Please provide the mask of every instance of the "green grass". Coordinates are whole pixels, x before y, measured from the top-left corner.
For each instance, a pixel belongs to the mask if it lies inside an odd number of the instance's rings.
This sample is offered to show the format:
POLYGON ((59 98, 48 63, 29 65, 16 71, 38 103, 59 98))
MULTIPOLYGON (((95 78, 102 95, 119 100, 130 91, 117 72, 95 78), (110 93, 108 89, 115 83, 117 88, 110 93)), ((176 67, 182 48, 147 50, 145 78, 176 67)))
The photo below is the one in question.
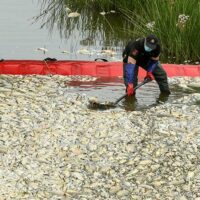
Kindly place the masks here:
POLYGON ((139 1, 135 1, 137 4, 137 8, 134 12, 129 9, 124 9, 124 12, 128 18, 131 23, 135 24, 134 32, 144 35, 151 33, 156 34, 160 39, 162 44, 164 57, 168 59, 166 61, 178 63, 188 60, 196 61, 200 59, 200 22, 199 23, 200 15, 200 4, 199 0, 187 1, 189 0, 177 0, 172 2, 172 0, 147 0, 145 2, 137 0, 139 1), (179 23, 178 22, 178 18, 180 14, 188 15, 189 18, 184 25, 179 23), (155 22, 154 30, 152 31, 147 28, 146 24, 153 21, 155 22))

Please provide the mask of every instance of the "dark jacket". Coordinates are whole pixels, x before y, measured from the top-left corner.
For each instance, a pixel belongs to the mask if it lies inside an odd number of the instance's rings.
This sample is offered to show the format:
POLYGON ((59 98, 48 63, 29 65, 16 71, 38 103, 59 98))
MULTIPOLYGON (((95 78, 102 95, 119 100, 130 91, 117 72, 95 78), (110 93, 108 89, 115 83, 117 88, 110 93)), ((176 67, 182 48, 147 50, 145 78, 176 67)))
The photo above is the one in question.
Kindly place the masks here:
POLYGON ((132 41, 129 42, 126 46, 124 50, 122 55, 123 57, 123 62, 126 63, 127 63, 128 56, 132 57, 133 58, 137 61, 136 64, 140 66, 146 66, 151 59, 151 57, 158 57, 161 51, 161 48, 159 44, 157 45, 156 49, 150 52, 146 52, 144 48, 144 38, 139 38, 139 39, 132 41))

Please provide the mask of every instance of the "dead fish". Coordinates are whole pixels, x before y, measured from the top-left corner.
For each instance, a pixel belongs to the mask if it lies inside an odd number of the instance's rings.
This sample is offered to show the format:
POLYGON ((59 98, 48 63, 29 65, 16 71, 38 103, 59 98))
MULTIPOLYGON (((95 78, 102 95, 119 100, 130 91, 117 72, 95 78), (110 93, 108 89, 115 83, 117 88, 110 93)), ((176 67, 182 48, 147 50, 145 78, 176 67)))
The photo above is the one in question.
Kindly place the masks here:
POLYGON ((77 51, 77 53, 82 54, 88 55, 93 54, 91 52, 86 49, 81 49, 77 51))
POLYGON ((70 54, 70 52, 66 50, 64 50, 60 53, 66 54, 70 54))
POLYGON ((111 50, 102 50, 101 53, 106 54, 110 56, 112 56, 116 54, 117 53, 111 50))
POLYGON ((79 17, 80 15, 80 13, 76 12, 72 12, 67 16, 70 18, 79 17))
POLYGON ((40 47, 40 48, 35 49, 38 51, 48 52, 48 49, 40 47))
POLYGON ((106 15, 106 12, 104 11, 99 13, 102 15, 106 15))
POLYGON ((177 85, 184 90, 188 90, 193 91, 195 89, 193 89, 187 86, 189 85, 185 84, 182 83, 182 84, 177 85))

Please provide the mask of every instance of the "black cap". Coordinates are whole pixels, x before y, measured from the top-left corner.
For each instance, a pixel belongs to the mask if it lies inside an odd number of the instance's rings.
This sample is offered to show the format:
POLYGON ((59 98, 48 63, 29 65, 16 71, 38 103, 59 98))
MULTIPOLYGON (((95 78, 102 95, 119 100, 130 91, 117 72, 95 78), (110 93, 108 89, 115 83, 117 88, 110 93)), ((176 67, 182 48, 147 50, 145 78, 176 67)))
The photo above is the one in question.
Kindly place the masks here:
POLYGON ((156 49, 157 45, 158 43, 159 45, 159 40, 156 36, 151 34, 152 35, 148 35, 145 39, 145 45, 153 50, 156 49))

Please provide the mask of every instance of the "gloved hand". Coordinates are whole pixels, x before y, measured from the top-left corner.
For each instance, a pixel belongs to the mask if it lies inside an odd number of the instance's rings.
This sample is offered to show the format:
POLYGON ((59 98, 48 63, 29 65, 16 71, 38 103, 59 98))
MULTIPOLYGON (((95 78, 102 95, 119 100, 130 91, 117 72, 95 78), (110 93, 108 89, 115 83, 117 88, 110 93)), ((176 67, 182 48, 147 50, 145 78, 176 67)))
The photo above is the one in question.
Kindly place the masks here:
POLYGON ((132 83, 128 83, 127 90, 127 95, 130 96, 134 94, 134 87, 132 83))
POLYGON ((146 77, 144 79, 146 80, 147 79, 151 81, 155 78, 154 77, 152 73, 153 72, 147 72, 146 77))

